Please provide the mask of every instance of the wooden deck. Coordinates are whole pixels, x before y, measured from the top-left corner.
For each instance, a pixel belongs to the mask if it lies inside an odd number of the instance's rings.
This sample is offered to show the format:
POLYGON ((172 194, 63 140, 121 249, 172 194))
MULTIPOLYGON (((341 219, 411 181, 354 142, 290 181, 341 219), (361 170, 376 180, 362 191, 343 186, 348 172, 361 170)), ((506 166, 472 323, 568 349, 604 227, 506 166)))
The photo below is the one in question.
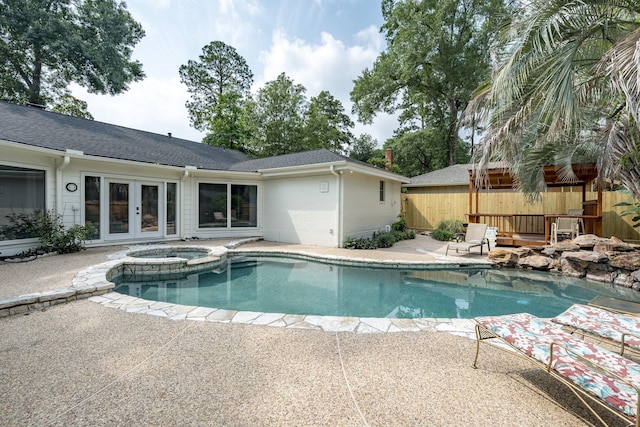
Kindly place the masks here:
POLYGON ((593 215, 578 215, 574 216, 564 215, 520 214, 495 214, 473 213, 468 215, 469 223, 483 223, 489 226, 497 228, 496 245, 513 246, 544 246, 550 243, 550 224, 560 218, 566 217, 582 219, 582 224, 584 224, 584 229, 579 231, 581 234, 586 233, 601 235, 602 229, 602 217, 593 215))

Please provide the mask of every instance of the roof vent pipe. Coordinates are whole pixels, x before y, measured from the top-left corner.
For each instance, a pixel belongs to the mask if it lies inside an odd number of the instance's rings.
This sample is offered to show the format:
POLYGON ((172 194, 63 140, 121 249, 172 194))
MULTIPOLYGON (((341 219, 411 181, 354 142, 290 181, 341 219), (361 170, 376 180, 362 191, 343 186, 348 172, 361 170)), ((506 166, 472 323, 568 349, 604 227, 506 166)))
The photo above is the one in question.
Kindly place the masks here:
POLYGON ((172 133, 170 132, 167 133, 167 134, 170 139, 172 137, 172 133))

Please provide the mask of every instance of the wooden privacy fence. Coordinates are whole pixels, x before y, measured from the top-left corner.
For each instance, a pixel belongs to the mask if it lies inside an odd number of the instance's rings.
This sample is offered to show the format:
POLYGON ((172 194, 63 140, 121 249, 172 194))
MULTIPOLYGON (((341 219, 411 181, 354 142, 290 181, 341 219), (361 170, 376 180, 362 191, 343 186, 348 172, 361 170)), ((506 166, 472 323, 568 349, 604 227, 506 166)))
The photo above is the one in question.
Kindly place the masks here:
MULTIPOLYGON (((408 226, 415 230, 434 230, 441 221, 457 219, 463 222, 469 222, 469 196, 466 186, 453 189, 443 190, 431 189, 427 192, 413 192, 403 194, 403 209, 408 226)), ((497 213, 515 217, 521 216, 529 221, 534 217, 540 222, 544 215, 566 214, 569 209, 580 209, 582 204, 582 193, 578 191, 559 191, 542 193, 540 202, 528 203, 520 193, 509 191, 492 191, 480 193, 478 213, 497 213)), ((623 216, 619 215, 627 208, 613 206, 620 202, 636 203, 633 197, 617 192, 603 192, 602 233, 603 237, 615 236, 626 241, 640 241, 638 230, 633 228, 631 216, 623 216)), ((586 192, 587 200, 597 199, 597 192, 586 192)), ((539 229, 541 224, 530 224, 534 228, 539 229)))

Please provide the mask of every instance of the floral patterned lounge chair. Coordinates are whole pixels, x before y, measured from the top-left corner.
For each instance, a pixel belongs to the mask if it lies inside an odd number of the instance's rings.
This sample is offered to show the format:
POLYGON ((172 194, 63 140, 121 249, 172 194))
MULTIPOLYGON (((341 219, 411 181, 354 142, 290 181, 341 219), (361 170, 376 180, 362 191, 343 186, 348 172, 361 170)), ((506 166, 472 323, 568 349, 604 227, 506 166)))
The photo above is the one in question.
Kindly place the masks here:
POLYGON ((551 320, 570 329, 573 332, 578 331, 589 334, 596 338, 619 344, 620 346, 620 354, 624 354, 625 346, 640 352, 640 317, 616 313, 597 307, 579 304, 575 304, 565 311, 551 320))
POLYGON ((567 386, 587 407, 602 424, 607 425, 586 399, 607 409, 624 420, 640 427, 640 423, 637 416, 640 392, 640 365, 616 353, 580 339, 563 329, 560 325, 541 319, 526 313, 512 315, 481 317, 476 318, 476 329, 477 347, 473 367, 476 368, 481 343, 487 340, 498 339, 516 351, 516 354, 527 359, 567 386))

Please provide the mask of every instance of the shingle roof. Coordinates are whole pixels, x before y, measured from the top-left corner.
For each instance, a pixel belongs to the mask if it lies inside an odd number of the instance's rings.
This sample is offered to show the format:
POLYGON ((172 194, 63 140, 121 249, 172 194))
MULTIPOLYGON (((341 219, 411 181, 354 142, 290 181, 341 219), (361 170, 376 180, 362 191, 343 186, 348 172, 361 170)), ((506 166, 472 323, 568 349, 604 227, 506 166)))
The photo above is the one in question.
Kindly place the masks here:
POLYGON ((214 170, 227 170, 236 163, 248 160, 247 156, 237 150, 228 150, 178 138, 128 128, 51 112, 35 108, 0 102, 0 139, 23 144, 56 150, 64 152, 68 149, 82 151, 86 155, 181 167, 188 165, 214 170))
MULTIPOLYGON (((259 170, 299 166, 334 162, 345 161, 355 162, 355 160, 342 156, 325 149, 320 149, 311 151, 301 152, 283 155, 265 158, 254 159, 239 163, 233 166, 230 170, 241 171, 255 171, 259 170)), ((370 167, 372 165, 364 164, 370 167)))
POLYGON ((352 164, 359 164, 374 170, 379 170, 372 165, 342 156, 325 149, 290 154, 266 158, 252 159, 240 152, 182 139, 71 116, 46 111, 41 109, 0 102, 0 140, 7 141, 64 152, 69 149, 81 151, 86 155, 108 158, 179 167, 190 166, 208 170, 223 170, 243 172, 346 161, 352 164))
POLYGON ((457 164, 411 178, 410 185, 440 186, 455 185, 468 185, 469 179, 469 170, 474 166, 471 164, 457 164))

